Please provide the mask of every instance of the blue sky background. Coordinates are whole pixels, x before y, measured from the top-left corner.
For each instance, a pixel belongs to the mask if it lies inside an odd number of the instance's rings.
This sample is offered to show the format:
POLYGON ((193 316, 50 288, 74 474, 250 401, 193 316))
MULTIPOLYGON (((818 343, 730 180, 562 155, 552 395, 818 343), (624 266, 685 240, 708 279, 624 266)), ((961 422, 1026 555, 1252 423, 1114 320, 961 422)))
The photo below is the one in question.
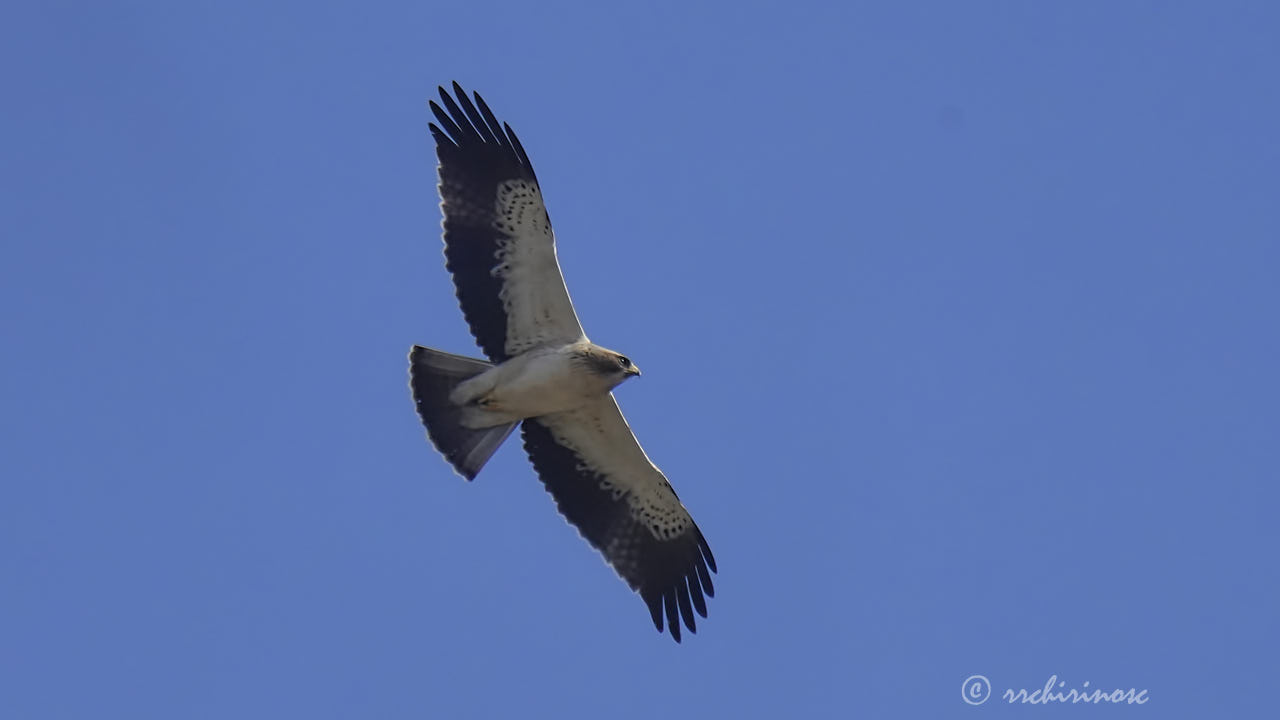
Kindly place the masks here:
POLYGON ((0 706, 8 718, 375 718, 568 716, 651 717, 1256 717, 1274 713, 1277 659, 1280 309, 1280 7, 1272 3, 386 3, 51 3, 7 7, 0 22, 0 224, 0 478, 0 706), (406 390, 406 351, 412 342, 475 355, 442 261, 427 99, 457 78, 518 130, 544 184, 569 285, 591 338, 630 354, 646 372, 617 393, 632 426, 703 528, 721 565, 709 617, 680 647, 653 631, 645 607, 557 515, 516 442, 506 445, 473 485, 461 481, 425 441, 406 390), (1041 687, 1052 674, 1075 686, 1148 689, 1149 704, 1116 710, 965 705, 960 684, 980 672, 996 689, 1041 687))

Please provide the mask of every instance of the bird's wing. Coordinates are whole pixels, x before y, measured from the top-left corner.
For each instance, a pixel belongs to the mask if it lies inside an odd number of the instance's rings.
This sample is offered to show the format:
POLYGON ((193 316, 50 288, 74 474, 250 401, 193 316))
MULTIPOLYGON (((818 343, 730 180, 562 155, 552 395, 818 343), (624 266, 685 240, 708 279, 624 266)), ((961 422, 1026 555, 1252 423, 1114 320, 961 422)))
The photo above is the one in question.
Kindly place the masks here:
POLYGON ((430 124, 439 162, 439 190, 442 206, 446 267, 452 274, 462 311, 480 347, 492 361, 499 362, 541 345, 569 343, 585 338, 558 265, 551 225, 532 166, 515 133, 504 123, 500 124, 478 93, 473 104, 459 84, 453 83, 456 101, 442 87, 439 91, 442 104, 429 103, 439 124, 430 124))
POLYGON ((662 632, 664 616, 673 639, 680 641, 680 617, 691 632, 696 632, 694 610, 706 618, 706 598, 714 594, 710 573, 716 571, 715 560, 704 537, 660 470, 645 456, 611 393, 585 408, 524 420, 522 431, 526 450, 537 472, 561 512, 605 558, 632 589, 638 591, 649 608, 656 628, 662 632))

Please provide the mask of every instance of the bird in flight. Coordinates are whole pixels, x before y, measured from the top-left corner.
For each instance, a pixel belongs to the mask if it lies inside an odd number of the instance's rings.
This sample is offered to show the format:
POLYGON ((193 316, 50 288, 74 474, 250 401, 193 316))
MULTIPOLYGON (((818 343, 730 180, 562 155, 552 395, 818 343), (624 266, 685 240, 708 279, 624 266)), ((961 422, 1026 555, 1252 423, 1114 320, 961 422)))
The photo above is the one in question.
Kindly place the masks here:
POLYGON ((562 514, 644 600, 659 633, 665 624, 674 641, 681 641, 680 622, 696 633, 695 611, 705 619, 716 563, 706 540, 661 471, 648 459, 622 414, 611 390, 641 371, 627 356, 590 342, 580 325, 558 264, 554 236, 539 185, 526 152, 510 127, 499 121, 478 93, 473 102, 455 81, 452 96, 441 86, 439 103, 429 103, 438 124, 429 124, 437 149, 445 258, 465 320, 488 362, 414 345, 410 352, 410 386, 417 411, 432 444, 464 478, 471 481, 518 424, 531 463, 562 514))

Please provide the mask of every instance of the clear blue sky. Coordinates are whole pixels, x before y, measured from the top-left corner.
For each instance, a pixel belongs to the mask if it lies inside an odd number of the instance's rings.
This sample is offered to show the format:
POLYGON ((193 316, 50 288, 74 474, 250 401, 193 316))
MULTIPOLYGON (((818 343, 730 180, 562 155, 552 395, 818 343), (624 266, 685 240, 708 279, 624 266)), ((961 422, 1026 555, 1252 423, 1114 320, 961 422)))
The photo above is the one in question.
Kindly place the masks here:
POLYGON ((1258 717, 1275 712, 1280 480, 1280 94, 1280 7, 1273 3, 1097 2, 864 4, 506 3, 78 3, 11 6, 0 23, 0 228, 0 714, 7 718, 442 718, 542 716, 677 717, 1258 717), (469 486, 427 445, 406 389, 406 351, 413 342, 476 355, 442 262, 428 98, 453 79, 479 91, 524 140, 544 187, 570 289, 592 339, 630 354, 646 372, 617 393, 635 431, 700 523, 721 565, 709 618, 680 647, 653 631, 645 608, 559 516, 514 442, 469 486), (1148 689, 1149 703, 1123 709, 966 706, 960 684, 983 673, 996 690, 1042 687, 1051 675, 1080 686, 1148 689))

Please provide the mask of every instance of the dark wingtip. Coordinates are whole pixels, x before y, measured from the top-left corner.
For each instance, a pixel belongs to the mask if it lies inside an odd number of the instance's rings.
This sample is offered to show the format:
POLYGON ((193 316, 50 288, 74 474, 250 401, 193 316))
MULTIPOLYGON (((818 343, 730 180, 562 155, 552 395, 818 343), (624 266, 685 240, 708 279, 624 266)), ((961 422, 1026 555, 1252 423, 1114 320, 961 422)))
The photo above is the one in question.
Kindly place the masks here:
POLYGON ((650 611, 652 619, 656 629, 660 634, 663 630, 662 595, 650 595, 643 597, 650 611))
POLYGON ((699 530, 698 535, 698 544, 706 561, 712 572, 718 572, 715 560, 710 548, 705 539, 699 530))
POLYGON ((668 631, 678 644, 681 640, 681 635, 679 619, 679 611, 677 606, 676 591, 674 587, 667 589, 663 594, 663 603, 665 607, 668 631))
POLYGON ((694 565, 703 590, 707 597, 714 597, 714 586, 705 562, 700 558, 694 565))
POLYGON ((675 590, 681 616, 683 617, 687 629, 692 633, 697 632, 694 614, 691 606, 689 593, 686 585, 682 582, 678 582, 675 590))
POLYGON ((690 595, 693 606, 696 610, 703 618, 707 618, 707 609, 700 582, 697 575, 696 570, 692 570, 685 579, 690 595))

